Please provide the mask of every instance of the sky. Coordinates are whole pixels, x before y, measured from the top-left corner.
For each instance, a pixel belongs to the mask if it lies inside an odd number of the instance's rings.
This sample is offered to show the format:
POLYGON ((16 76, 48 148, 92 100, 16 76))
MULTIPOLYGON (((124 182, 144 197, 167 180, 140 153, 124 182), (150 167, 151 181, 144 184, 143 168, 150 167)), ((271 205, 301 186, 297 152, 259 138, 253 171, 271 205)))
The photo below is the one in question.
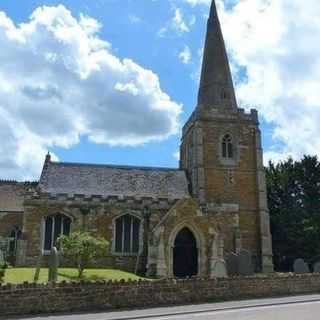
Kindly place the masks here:
MULTIPOLYGON (((58 161, 147 166, 177 167, 182 126, 195 108, 204 40, 210 0, 49 0, 0 0, 0 179, 34 180, 39 178, 46 153, 50 151, 53 159, 58 161)), ((320 0, 216 0, 231 66, 239 106, 249 110, 254 107, 259 111, 263 140, 265 162, 283 160, 290 156, 297 160, 305 154, 320 155, 320 137, 319 133, 320 113, 320 0)))

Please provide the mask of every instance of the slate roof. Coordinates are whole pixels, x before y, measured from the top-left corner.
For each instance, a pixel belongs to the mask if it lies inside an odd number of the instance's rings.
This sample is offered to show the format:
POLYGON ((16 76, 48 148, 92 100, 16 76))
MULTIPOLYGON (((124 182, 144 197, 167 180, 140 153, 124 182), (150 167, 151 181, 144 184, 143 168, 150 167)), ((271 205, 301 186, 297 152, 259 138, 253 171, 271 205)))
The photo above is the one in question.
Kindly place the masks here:
POLYGON ((20 183, 11 181, 0 181, 0 212, 23 212, 24 190, 24 185, 20 183))
POLYGON ((111 196, 119 196, 165 198, 179 199, 189 197, 188 184, 185 172, 183 170, 163 168, 141 167, 102 165, 55 162, 46 161, 42 173, 39 184, 40 190, 43 192, 57 194, 61 193, 72 194, 111 196))

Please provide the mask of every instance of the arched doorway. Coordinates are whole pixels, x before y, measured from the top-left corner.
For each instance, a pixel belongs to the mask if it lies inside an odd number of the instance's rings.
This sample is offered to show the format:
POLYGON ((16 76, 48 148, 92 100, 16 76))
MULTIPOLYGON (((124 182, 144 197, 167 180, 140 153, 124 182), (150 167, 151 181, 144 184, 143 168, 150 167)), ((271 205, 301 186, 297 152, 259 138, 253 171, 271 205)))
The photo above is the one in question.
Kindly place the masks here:
POLYGON ((196 240, 192 232, 187 228, 183 228, 177 235, 174 243, 173 254, 173 270, 174 276, 182 278, 189 277, 193 276, 198 274, 198 252, 196 240))

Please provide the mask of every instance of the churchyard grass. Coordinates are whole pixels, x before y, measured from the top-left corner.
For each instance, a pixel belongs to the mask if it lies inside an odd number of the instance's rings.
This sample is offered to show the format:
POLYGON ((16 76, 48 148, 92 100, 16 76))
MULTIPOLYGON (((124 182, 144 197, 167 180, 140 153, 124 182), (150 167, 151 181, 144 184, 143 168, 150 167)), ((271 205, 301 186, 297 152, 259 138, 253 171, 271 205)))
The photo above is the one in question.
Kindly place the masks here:
MULTIPOLYGON (((120 279, 129 280, 137 280, 142 279, 134 274, 118 270, 110 269, 85 269, 83 276, 83 280, 87 281, 106 280, 122 280, 120 279)), ((36 268, 15 268, 9 267, 6 271, 4 283, 10 283, 17 284, 25 282, 33 282, 35 272, 36 268)), ((79 281, 78 276, 78 270, 75 268, 58 268, 58 282, 65 281, 79 281)), ((39 279, 38 283, 44 283, 48 282, 48 268, 41 268, 39 279)))

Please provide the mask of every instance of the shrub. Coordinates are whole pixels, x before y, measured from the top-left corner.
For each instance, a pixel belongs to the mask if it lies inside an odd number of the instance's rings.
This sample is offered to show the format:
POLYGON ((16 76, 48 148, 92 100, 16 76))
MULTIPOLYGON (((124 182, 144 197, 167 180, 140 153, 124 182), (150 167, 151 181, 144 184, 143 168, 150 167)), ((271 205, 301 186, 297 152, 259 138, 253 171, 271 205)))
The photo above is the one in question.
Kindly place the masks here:
POLYGON ((94 259, 99 258, 106 256, 109 246, 109 242, 104 239, 104 238, 92 236, 90 233, 82 231, 78 231, 72 233, 68 236, 63 235, 58 238, 58 244, 62 253, 65 257, 69 258, 72 263, 78 268, 78 277, 82 279, 84 269, 88 267, 92 263, 94 259))
POLYGON ((4 280, 5 274, 7 268, 7 264, 3 264, 5 265, 0 265, 0 282, 1 284, 4 280))

